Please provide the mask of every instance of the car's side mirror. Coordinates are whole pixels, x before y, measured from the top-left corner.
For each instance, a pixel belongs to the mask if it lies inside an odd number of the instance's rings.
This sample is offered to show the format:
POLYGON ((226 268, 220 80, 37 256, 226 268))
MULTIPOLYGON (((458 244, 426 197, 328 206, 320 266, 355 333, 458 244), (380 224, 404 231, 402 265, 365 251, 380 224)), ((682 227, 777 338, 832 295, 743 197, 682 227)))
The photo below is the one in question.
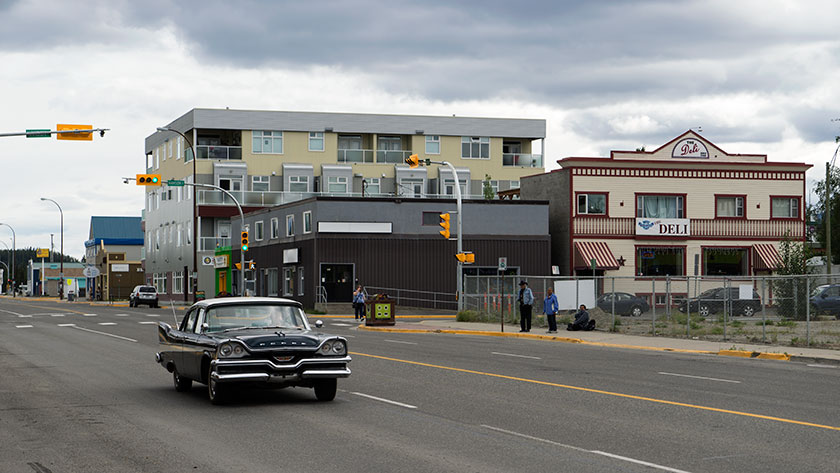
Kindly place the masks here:
POLYGON ((827 298, 827 294, 823 293, 820 297, 824 299, 827 298))
POLYGON ((209 328, 209 324, 205 322, 206 323, 202 323, 200 329, 201 327, 201 333, 205 333, 208 329, 209 328))
POLYGON ((315 325, 316 328, 322 328, 323 326, 323 321, 319 320, 316 320, 315 325))

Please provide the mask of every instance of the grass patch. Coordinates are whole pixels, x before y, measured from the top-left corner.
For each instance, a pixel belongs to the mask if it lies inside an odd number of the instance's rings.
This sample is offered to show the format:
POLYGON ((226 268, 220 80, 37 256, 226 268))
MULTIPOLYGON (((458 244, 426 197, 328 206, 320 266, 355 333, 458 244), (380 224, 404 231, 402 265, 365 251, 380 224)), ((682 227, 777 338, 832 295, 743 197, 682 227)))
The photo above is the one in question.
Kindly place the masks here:
POLYGON ((775 323, 776 326, 785 327, 796 327, 796 322, 792 320, 781 320, 776 322, 775 323))

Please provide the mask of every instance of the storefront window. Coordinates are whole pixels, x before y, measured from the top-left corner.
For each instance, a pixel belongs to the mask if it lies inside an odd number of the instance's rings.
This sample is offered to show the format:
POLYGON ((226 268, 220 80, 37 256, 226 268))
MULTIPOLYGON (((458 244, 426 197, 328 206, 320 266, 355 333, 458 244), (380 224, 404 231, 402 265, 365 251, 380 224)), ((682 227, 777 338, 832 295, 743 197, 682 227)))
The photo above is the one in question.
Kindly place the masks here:
POLYGON ((663 277, 668 275, 673 276, 680 276, 685 274, 684 263, 685 247, 639 247, 637 250, 637 276, 644 276, 663 277))
POLYGON ((705 248, 703 251, 703 274, 715 276, 740 276, 749 274, 748 259, 748 251, 744 248, 705 248))

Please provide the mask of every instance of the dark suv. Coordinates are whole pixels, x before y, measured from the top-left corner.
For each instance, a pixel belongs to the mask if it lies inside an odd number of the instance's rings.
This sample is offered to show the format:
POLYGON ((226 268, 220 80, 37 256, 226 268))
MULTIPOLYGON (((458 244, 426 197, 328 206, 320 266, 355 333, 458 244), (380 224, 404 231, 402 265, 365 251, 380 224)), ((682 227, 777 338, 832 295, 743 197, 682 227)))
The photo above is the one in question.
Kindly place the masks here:
POLYGON ((751 299, 739 299, 739 287, 732 287, 726 288, 720 287, 707 290, 694 298, 684 300, 679 307, 680 312, 686 312, 688 307, 688 312, 696 312, 701 316, 706 317, 713 313, 718 313, 723 312, 725 303, 731 303, 731 314, 735 315, 752 316, 757 312, 761 310, 761 299, 757 292, 753 289, 751 299))
POLYGON ((136 307, 141 304, 148 305, 153 308, 159 307, 158 302, 158 294, 154 286, 138 285, 133 290, 129 297, 129 307, 136 307))
POLYGON ((815 288, 812 292, 810 300, 813 312, 819 314, 823 313, 835 315, 840 314, 840 285, 835 284, 833 285, 822 285, 815 288))

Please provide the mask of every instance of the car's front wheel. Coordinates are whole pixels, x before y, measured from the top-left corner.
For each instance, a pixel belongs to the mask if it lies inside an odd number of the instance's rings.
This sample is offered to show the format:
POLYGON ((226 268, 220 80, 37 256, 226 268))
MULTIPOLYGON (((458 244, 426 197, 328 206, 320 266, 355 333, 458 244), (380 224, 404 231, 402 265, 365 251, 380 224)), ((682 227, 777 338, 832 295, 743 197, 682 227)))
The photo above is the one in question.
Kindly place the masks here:
POLYGON ((207 376, 208 396, 212 404, 217 405, 224 404, 227 396, 226 388, 222 386, 211 376, 212 372, 210 368, 208 368, 207 376))
POLYGON ((699 315, 703 316, 704 317, 708 317, 711 313, 711 311, 709 305, 705 304, 700 304, 698 310, 699 315))
POLYGON ((754 315, 756 311, 756 309, 753 305, 749 304, 748 304, 743 307, 742 311, 742 315, 748 317, 750 317, 754 315))
POLYGON ((173 372, 173 379, 176 392, 186 392, 190 390, 192 386, 192 380, 187 378, 182 377, 176 369, 173 372))
POLYGON ((331 401, 335 398, 337 390, 337 380, 333 378, 331 379, 325 379, 316 381, 314 385, 314 389, 317 400, 322 402, 331 401))
POLYGON ((642 315, 642 310, 640 306, 637 305, 632 307, 630 312, 631 316, 638 317, 642 315))

